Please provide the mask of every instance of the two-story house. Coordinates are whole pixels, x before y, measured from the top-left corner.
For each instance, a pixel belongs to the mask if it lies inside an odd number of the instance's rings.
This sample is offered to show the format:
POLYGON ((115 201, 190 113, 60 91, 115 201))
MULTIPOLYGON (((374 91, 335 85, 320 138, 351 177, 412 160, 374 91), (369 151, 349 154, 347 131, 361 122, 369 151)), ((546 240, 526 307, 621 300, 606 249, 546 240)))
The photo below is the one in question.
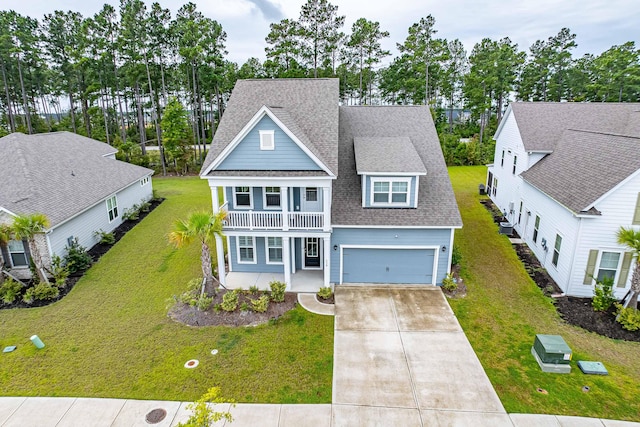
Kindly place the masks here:
MULTIPOLYGON (((297 289, 296 277, 316 277, 315 287, 346 283, 378 283, 439 284, 449 271, 455 229, 461 227, 461 221, 432 119, 428 107, 348 107, 339 105, 339 83, 337 79, 238 80, 216 133, 201 172, 211 187, 214 213, 225 209, 227 216, 224 232, 227 240, 228 274, 220 274, 222 284, 229 277, 246 273, 247 286, 254 284, 255 274, 284 281, 290 289, 297 289)), ((219 266, 225 265, 223 242, 220 237, 215 242, 219 266)))
POLYGON ((526 103, 516 102, 509 106, 495 136, 496 144, 494 162, 488 169, 487 192, 551 276, 567 295, 591 297, 596 280, 607 276, 614 279, 615 295, 621 299, 630 289, 633 255, 627 248, 617 243, 616 233, 620 227, 640 226, 640 103, 526 103))

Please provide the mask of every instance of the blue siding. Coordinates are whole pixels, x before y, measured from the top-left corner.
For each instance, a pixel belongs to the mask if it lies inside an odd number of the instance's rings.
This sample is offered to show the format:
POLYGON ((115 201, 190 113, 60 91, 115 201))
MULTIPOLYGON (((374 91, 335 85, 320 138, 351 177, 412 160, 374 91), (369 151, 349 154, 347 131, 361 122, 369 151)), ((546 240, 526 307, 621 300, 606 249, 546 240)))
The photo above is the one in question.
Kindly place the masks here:
MULTIPOLYGON (((375 245, 398 246, 446 246, 446 252, 439 251, 438 256, 436 283, 441 285, 442 279, 446 276, 450 247, 449 248, 452 229, 378 229, 334 228, 331 239, 331 282, 340 283, 340 250, 333 250, 333 245, 375 245)), ((390 252, 389 256, 394 255, 390 252)))
POLYGON ((266 264, 265 241, 265 237, 254 237, 255 245, 254 247, 257 258, 257 264, 241 264, 237 262, 237 238, 232 236, 229 240, 229 258, 232 264, 232 270, 238 272, 255 272, 278 273, 283 273, 284 269, 283 265, 273 264, 266 264))
POLYGON ((256 125, 222 162, 216 169, 221 170, 322 170, 284 131, 282 131, 269 116, 264 116, 256 125), (260 150, 259 130, 274 130, 275 150, 260 150))
MULTIPOLYGON (((253 210, 263 210, 263 187, 251 187, 253 203, 253 210)), ((234 187, 226 187, 226 191, 228 203, 228 210, 235 210, 234 187)), ((247 208, 241 208, 242 210, 247 208)))
MULTIPOLYGON (((367 175, 365 178, 365 207, 371 207, 371 176, 367 175)), ((416 176, 412 176, 411 179, 411 185, 409 197, 410 199, 410 207, 417 207, 415 194, 416 176)), ((376 176, 372 178, 380 178, 393 180, 394 176, 386 177, 376 176)), ((383 208, 394 208, 391 206, 386 206, 383 208)), ((402 206, 397 207, 402 209, 402 206)), ((406 178, 405 176, 401 178, 406 178)), ((403 207, 406 208, 406 206, 403 207)))
POLYGON ((375 283, 424 283, 429 284, 433 283, 433 266, 435 249, 416 250, 402 249, 367 249, 345 248, 343 254, 343 282, 348 283, 360 282, 375 283))

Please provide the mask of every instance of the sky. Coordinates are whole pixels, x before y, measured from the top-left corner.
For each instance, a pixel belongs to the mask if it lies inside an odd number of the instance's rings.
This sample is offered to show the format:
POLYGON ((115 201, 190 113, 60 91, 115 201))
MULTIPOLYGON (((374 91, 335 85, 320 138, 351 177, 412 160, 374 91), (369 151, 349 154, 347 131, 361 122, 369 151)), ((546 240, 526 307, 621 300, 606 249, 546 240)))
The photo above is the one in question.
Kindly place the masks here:
MULTIPOLYGON (((329 0, 332 4, 337 5, 339 14, 347 16, 343 32, 349 33, 353 22, 361 17, 379 22, 382 29, 390 32, 390 37, 383 41, 383 48, 392 51, 388 61, 397 54, 396 43, 402 43, 407 35, 407 29, 421 18, 431 14, 435 19, 436 36, 450 40, 457 38, 461 40, 469 54, 475 44, 488 37, 494 40, 508 37, 525 51, 537 40, 545 40, 567 26, 576 36, 577 47, 573 52, 575 58, 587 53, 598 55, 612 46, 634 41, 640 48, 640 0, 505 0, 329 0)), ((265 59, 265 38, 269 31, 269 24, 285 18, 297 19, 304 0, 192 0, 204 15, 220 22, 227 34, 228 59, 241 64, 251 57, 265 59)), ((0 10, 12 9, 21 14, 40 19, 55 10, 73 10, 90 17, 99 11, 106 2, 117 8, 120 0, 0 0, 0 10)), ((162 6, 171 10, 173 16, 187 0, 157 0, 162 6)), ((153 2, 144 0, 148 6, 153 2)))

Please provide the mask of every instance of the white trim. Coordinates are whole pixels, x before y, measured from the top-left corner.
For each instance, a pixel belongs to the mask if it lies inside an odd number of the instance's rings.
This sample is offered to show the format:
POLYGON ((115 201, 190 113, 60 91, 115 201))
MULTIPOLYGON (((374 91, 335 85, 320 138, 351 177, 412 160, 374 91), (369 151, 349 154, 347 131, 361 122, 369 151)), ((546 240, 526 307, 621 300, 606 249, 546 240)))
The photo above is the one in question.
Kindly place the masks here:
POLYGON ((455 230, 452 229, 451 232, 450 242, 449 246, 449 250, 447 268, 447 274, 451 274, 451 268, 453 251, 454 245, 454 236, 455 230))
MULTIPOLYGON (((591 285, 595 284, 598 277, 601 264, 602 256, 604 252, 613 253, 619 254, 618 262, 616 266, 613 284, 613 289, 616 290, 618 281, 621 270, 621 265, 624 257, 625 251, 619 248, 613 249, 608 249, 606 248, 602 249, 598 248, 598 254, 594 271, 594 276, 591 285)), ((631 265, 629 271, 631 273, 633 265, 631 265)), ((626 289, 626 282, 625 287, 620 289, 626 289)), ((630 280, 628 276, 627 281, 630 280)))
POLYGON ((437 269, 439 258, 439 251, 441 250, 441 246, 425 245, 365 245, 341 244, 339 247, 340 260, 339 277, 339 284, 343 284, 344 251, 344 249, 380 249, 384 250, 388 249, 405 250, 434 250, 434 262, 432 272, 432 282, 430 285, 436 285, 437 281, 437 269))
MULTIPOLYGON (((229 272, 232 272, 233 270, 232 268, 233 262, 231 262, 230 256, 232 256, 228 253, 227 253, 229 258, 228 263, 228 268, 229 272)), ((231 241, 230 236, 226 235, 226 232, 225 235, 227 242, 227 247, 229 251, 231 247, 231 241)))
POLYGON ((259 130, 260 148, 261 151, 271 151, 275 150, 275 131, 273 130, 259 130), (271 144, 269 145, 266 144, 267 141, 265 139, 266 135, 271 137, 271 144))
POLYGON ((366 189, 367 175, 365 174, 363 174, 361 180, 362 207, 366 207, 366 189))
MULTIPOLYGON (((263 207, 262 205, 263 210, 283 210, 282 207, 282 187, 276 186, 269 186, 267 187, 274 188, 279 188, 280 204, 277 206, 267 206, 267 192, 266 190, 267 186, 263 186, 262 188, 263 202, 263 207)), ((274 193, 269 193, 272 194, 276 194, 274 193)))
POLYGON ((257 237, 276 236, 296 238, 297 237, 311 237, 330 238, 331 234, 328 232, 314 232, 307 230, 288 231, 278 230, 270 231, 240 230, 225 230, 223 234, 230 236, 250 236, 257 237))
POLYGON ((406 171, 400 172, 372 172, 360 171, 356 174, 361 175, 377 176, 390 177, 388 176, 394 177, 399 176, 397 177, 418 176, 416 175, 423 176, 428 174, 425 172, 410 172, 406 171))
POLYGON ((11 216, 18 217, 16 216, 19 216, 14 213, 0 206, 0 210, 5 212, 11 216))
POLYGON ((251 186, 260 187, 265 185, 265 182, 269 182, 272 186, 287 186, 291 187, 306 186, 321 186, 318 181, 326 181, 327 185, 331 185, 331 180, 336 179, 327 176, 309 177, 263 177, 259 176, 243 177, 216 177, 212 176, 203 178, 209 181, 209 186, 251 186))
POLYGON ((556 232, 554 240, 554 247, 552 250, 552 254, 551 265, 558 271, 558 267, 561 253, 562 249, 562 244, 565 239, 563 234, 559 232, 556 232), (560 237, 560 249, 556 252, 558 252, 558 259, 556 263, 554 265, 553 259, 554 255, 555 257, 556 247, 555 247, 558 237, 560 237))
POLYGON ((206 169, 200 175, 201 178, 207 178, 206 175, 222 163, 235 148, 257 124, 265 115, 269 116, 282 131, 289 136, 292 140, 305 154, 311 158, 313 162, 329 175, 335 178, 335 176, 324 163, 319 160, 309 149, 306 145, 301 142, 275 115, 266 105, 263 105, 253 117, 222 151, 206 169))
POLYGON ((370 198, 369 203, 369 207, 404 207, 411 206, 411 194, 413 190, 411 183, 412 177, 400 177, 370 178, 370 179, 370 190, 369 194, 370 198), (386 202, 374 202, 374 191, 375 183, 379 183, 381 182, 385 182, 389 184, 388 195, 388 200, 391 200, 393 195, 393 183, 407 183, 406 199, 406 202, 396 202, 390 201, 386 202))
POLYGON ((493 139, 497 141, 497 139, 503 128, 507 120, 508 116, 512 114, 512 106, 513 105, 509 104, 506 111, 505 112, 502 117, 498 127, 494 135, 493 134, 493 139))
MULTIPOLYGON (((256 238, 253 236, 245 234, 241 235, 236 236, 236 247, 237 263, 240 264, 257 264, 256 238), (240 256, 240 252, 239 237, 250 237, 252 242, 253 257, 253 261, 242 261, 240 256)), ((244 246, 247 247, 249 246, 244 246)))
MULTIPOLYGON (((532 234, 531 241, 537 246, 539 245, 537 240, 541 241, 540 237, 540 230, 541 220, 542 218, 540 214, 536 211, 534 211, 534 213, 533 217, 534 217, 532 230, 532 234), (540 219, 540 220, 537 227, 536 225, 536 217, 540 219), (535 234, 535 239, 534 236, 534 232, 535 234)), ((541 243, 540 242, 540 247, 542 247, 541 243)))
MULTIPOLYGON (((266 264, 271 265, 284 265, 284 240, 289 238, 288 237, 274 236, 268 236, 264 238, 265 254, 265 260, 266 264), (270 245, 269 247, 268 241, 270 237, 273 238, 281 238, 281 243, 279 247, 282 251, 281 261, 270 261, 269 252, 270 245)), ((276 245, 272 248, 278 248, 276 245)))
MULTIPOLYGON (((232 187, 233 197, 233 209, 236 210, 248 210, 253 209, 254 205, 253 200, 253 187, 244 185, 244 186, 240 185, 238 186, 234 186, 232 187), (236 188, 238 187, 248 187, 249 200, 250 202, 249 206, 243 205, 238 205, 237 203, 237 199, 236 194, 237 196, 236 188)), ((240 192, 240 194, 246 194, 246 192, 240 192)))
POLYGON ((324 262, 323 261, 324 257, 322 256, 324 255, 323 246, 324 246, 320 240, 324 240, 324 238, 319 236, 309 236, 307 235, 302 238, 300 250, 301 256, 301 264, 302 270, 322 270, 324 262), (318 247, 319 267, 306 267, 306 260, 305 251, 307 243, 308 238, 318 239, 318 247))
POLYGON ((112 195, 106 198, 105 201, 105 206, 107 210, 108 223, 110 224, 114 221, 121 216, 122 212, 119 212, 118 205, 117 194, 112 194, 112 195), (112 207, 113 208, 109 209, 109 201, 111 200, 113 199, 115 200, 115 204, 112 203, 112 207), (115 210, 113 219, 110 218, 110 212, 114 211, 115 210))
POLYGON ((386 225, 382 226, 378 225, 340 225, 332 224, 332 228, 360 228, 383 229, 461 229, 463 225, 457 226, 402 226, 386 225))
POLYGON ((29 268, 31 256, 27 256, 27 251, 25 247, 25 244, 23 240, 16 239, 12 239, 7 242, 6 247, 7 252, 9 256, 9 259, 5 261, 13 268, 19 269, 22 268, 29 268), (12 254, 23 254, 25 259, 25 264, 15 265, 13 261, 12 254), (12 252, 10 246, 11 242, 19 242, 22 246, 22 252, 12 252))
POLYGON ((418 197, 419 189, 419 183, 420 177, 418 176, 416 176, 415 181, 416 182, 415 186, 414 202, 411 206, 415 208, 417 208, 419 199, 418 197))

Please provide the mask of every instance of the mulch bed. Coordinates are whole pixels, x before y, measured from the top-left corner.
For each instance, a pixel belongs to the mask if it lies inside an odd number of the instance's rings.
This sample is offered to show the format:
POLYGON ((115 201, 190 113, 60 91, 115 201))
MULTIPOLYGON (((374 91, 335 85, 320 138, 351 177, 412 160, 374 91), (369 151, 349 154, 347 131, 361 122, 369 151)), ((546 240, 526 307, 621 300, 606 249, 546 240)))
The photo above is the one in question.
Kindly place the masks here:
POLYGON ((332 294, 329 298, 325 299, 321 298, 320 297, 316 295, 316 298, 318 302, 325 304, 331 304, 331 305, 335 304, 335 294, 332 294))
MULTIPOLYGON (((171 308, 168 314, 170 318, 177 322, 192 326, 218 326, 222 325, 231 326, 255 326, 261 324, 267 323, 280 317, 285 313, 295 308, 297 304, 297 293, 286 292, 284 301, 278 303, 270 301, 267 311, 263 313, 259 313, 252 311, 242 311, 238 308, 235 312, 216 311, 214 307, 222 302, 223 294, 231 291, 222 290, 217 293, 210 309, 206 311, 201 311, 184 303, 178 302, 171 308)), ((260 295, 253 295, 241 294, 239 297, 239 306, 245 301, 250 305, 249 299, 257 299, 260 295)))
POLYGON ((455 290, 449 291, 443 288, 441 288, 446 297, 451 298, 462 298, 466 297, 467 293, 467 288, 460 274, 460 269, 461 269, 460 265, 453 265, 451 270, 451 274, 458 286, 455 290))
MULTIPOLYGON (((26 282, 27 286, 23 290, 22 294, 18 296, 15 302, 11 304, 6 304, 0 300, 0 309, 27 308, 40 307, 48 305, 60 300, 69 293, 80 279, 85 273, 83 270, 68 277, 66 287, 59 289, 59 297, 49 300, 34 300, 30 305, 22 301, 22 296, 26 290, 34 284, 33 280, 26 282)), ((141 212, 137 220, 126 220, 118 227, 113 232, 116 243, 129 231, 165 200, 164 198, 160 198, 151 200, 149 212, 141 212)), ((94 263, 114 245, 105 245, 98 243, 86 252, 92 257, 94 263)))
MULTIPOLYGON (((640 331, 628 331, 622 328, 621 324, 615 321, 616 316, 614 306, 608 312, 594 312, 591 303, 592 299, 566 296, 562 296, 563 292, 542 266, 529 247, 525 243, 512 245, 528 274, 545 295, 554 297, 555 307, 562 318, 568 323, 613 339, 617 339, 640 342, 640 331)), ((497 224, 506 220, 490 199, 482 199, 481 202, 490 213, 497 224)))

